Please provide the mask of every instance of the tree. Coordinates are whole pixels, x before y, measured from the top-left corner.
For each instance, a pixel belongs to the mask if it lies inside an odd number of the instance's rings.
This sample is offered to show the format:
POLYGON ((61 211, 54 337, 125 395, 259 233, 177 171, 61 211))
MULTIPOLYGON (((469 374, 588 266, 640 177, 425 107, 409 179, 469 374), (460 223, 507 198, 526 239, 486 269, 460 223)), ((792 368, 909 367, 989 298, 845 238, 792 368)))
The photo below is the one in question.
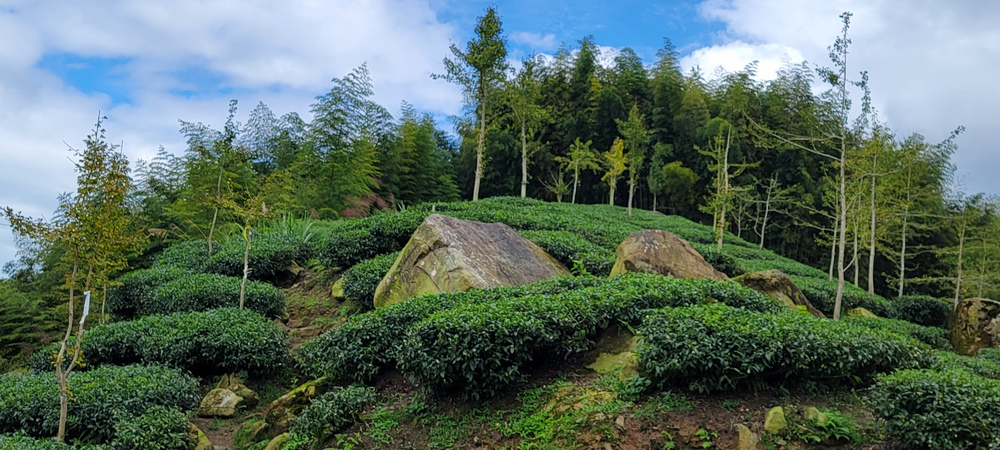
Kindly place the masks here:
POLYGON ((658 195, 666 193, 666 178, 664 170, 668 158, 672 157, 674 152, 672 144, 656 143, 651 156, 649 171, 647 177, 647 182, 650 193, 653 195, 653 211, 657 211, 658 207, 658 195))
POLYGON ((644 117, 638 110, 638 104, 633 104, 626 121, 616 120, 619 132, 624 140, 624 145, 627 149, 625 155, 627 162, 627 168, 629 172, 629 194, 627 210, 630 217, 632 213, 632 207, 635 190, 645 157, 646 148, 649 138, 649 134, 644 123, 644 117))
POLYGON ((69 289, 67 327, 55 359, 56 378, 59 387, 60 413, 56 439, 63 442, 65 438, 70 392, 68 376, 82 361, 80 346, 83 339, 85 320, 89 311, 91 290, 96 286, 106 290, 112 274, 127 267, 127 257, 143 247, 146 235, 137 228, 125 207, 128 193, 132 186, 128 173, 128 162, 124 155, 105 142, 101 123, 104 118, 99 118, 93 133, 85 139, 86 149, 73 151, 80 159, 75 165, 78 174, 76 195, 61 196, 58 217, 50 222, 28 218, 7 207, 2 211, 17 234, 64 246, 69 249, 63 257, 72 267, 64 286, 69 289), (85 299, 83 314, 78 325, 74 319, 76 288, 82 280, 85 299), (69 341, 76 330, 75 346, 70 350, 69 341))
POLYGON ((608 170, 601 179, 608 184, 610 190, 609 197, 609 205, 614 205, 614 195, 619 177, 627 170, 627 160, 624 151, 624 142, 619 138, 614 141, 610 150, 604 153, 606 161, 606 166, 608 170))
POLYGON ((571 203, 575 204, 577 190, 579 182, 579 175, 581 170, 597 170, 601 168, 600 161, 596 152, 591 149, 591 140, 583 143, 578 137, 570 148, 568 155, 564 157, 560 156, 555 158, 556 162, 560 163, 560 167, 565 167, 573 171, 574 176, 571 203))
POLYGON ((480 112, 476 153, 476 164, 473 194, 473 201, 478 201, 481 177, 482 179, 484 143, 486 130, 486 114, 487 100, 497 84, 503 81, 503 74, 507 69, 506 56, 507 52, 505 39, 502 35, 502 23, 495 8, 488 7, 485 15, 479 18, 475 29, 476 37, 468 41, 465 52, 452 43, 450 49, 455 59, 444 59, 446 74, 432 74, 433 79, 443 79, 463 86, 467 104, 471 107, 476 104, 480 112))
POLYGON ((764 193, 763 198, 755 201, 759 205, 758 210, 762 209, 762 217, 754 228, 755 233, 760 237, 758 248, 763 250, 769 216, 773 212, 777 212, 787 201, 789 196, 793 188, 782 188, 776 176, 772 176, 764 186, 764 193))
POLYGON ((520 129, 521 147, 521 197, 526 199, 528 180, 528 162, 530 155, 528 151, 527 136, 535 133, 534 127, 545 117, 545 110, 538 105, 539 95, 539 87, 535 80, 535 69, 538 63, 535 58, 530 57, 522 61, 522 68, 516 75, 506 91, 509 105, 520 129))
POLYGON ((713 226, 717 242, 717 252, 722 252, 723 238, 727 227, 727 209, 731 208, 734 192, 744 188, 734 189, 731 184, 731 179, 736 177, 746 170, 757 165, 744 163, 730 165, 729 157, 733 128, 725 119, 715 118, 705 126, 709 129, 718 129, 717 133, 712 139, 707 150, 703 150, 696 146, 695 149, 701 154, 710 157, 713 161, 708 168, 716 173, 714 178, 715 192, 709 199, 709 203, 705 205, 704 212, 712 212, 714 217, 713 226), (722 138, 725 131, 725 139, 722 138))

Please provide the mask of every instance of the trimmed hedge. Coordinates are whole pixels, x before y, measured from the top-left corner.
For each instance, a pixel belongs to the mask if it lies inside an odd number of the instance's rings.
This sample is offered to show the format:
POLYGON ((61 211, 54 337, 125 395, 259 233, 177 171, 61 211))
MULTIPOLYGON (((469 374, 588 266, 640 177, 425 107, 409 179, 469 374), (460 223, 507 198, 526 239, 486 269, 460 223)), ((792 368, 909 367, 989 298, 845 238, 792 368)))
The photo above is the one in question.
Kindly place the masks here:
POLYGON ((0 434, 0 450, 100 450, 100 447, 92 445, 73 445, 57 442, 51 437, 35 438, 22 434, 14 434, 6 435, 0 434))
MULTIPOLYGON (((815 307, 829 317, 833 317, 837 287, 837 283, 826 280, 824 275, 823 279, 788 274, 790 279, 794 282, 815 307)), ((892 305, 889 301, 878 295, 871 296, 866 292, 851 284, 845 284, 845 288, 841 308, 841 313, 846 316, 846 311, 859 307, 865 308, 880 317, 892 317, 892 305)))
POLYGON ((344 297, 358 305, 362 311, 368 311, 374 308, 373 298, 379 284, 391 268, 400 252, 393 252, 360 262, 346 271, 343 276, 344 280, 343 287, 344 297))
MULTIPOLYGON (((132 365, 123 367, 105 366, 89 371, 72 373, 68 379, 73 398, 69 405, 67 436, 70 440, 78 438, 99 443, 109 442, 115 435, 116 415, 125 414, 140 416, 154 406, 173 407, 190 412, 200 401, 197 379, 162 366, 148 366, 132 365)), ((33 373, 28 374, 0 376, 0 434, 22 430, 28 435, 38 437, 55 435, 58 427, 59 409, 58 387, 53 373, 33 373)))
POLYGON ((875 403, 874 414, 884 421, 886 433, 899 439, 907 448, 970 449, 996 448, 1000 442, 1000 382, 978 376, 966 370, 904 370, 881 376, 871 391, 871 399, 875 403))
MULTIPOLYGON (((201 272, 208 257, 208 241, 200 240, 195 241, 187 241, 176 243, 165 249, 153 265, 154 268, 161 267, 176 267, 188 270, 194 272, 201 272)), ((215 245, 213 245, 213 250, 215 249, 215 245)))
MULTIPOLYGON (((96 327, 85 334, 81 348, 87 368, 109 364, 122 365, 139 363, 146 364, 162 364, 200 374, 228 373, 244 370, 254 373, 264 373, 286 366, 289 362, 288 351, 290 346, 287 337, 274 323, 252 311, 233 308, 223 308, 200 312, 189 312, 148 316, 132 321, 120 322, 96 327)), ((60 344, 56 343, 32 355, 32 368, 37 371, 51 371, 60 344)))
POLYGON ((338 222, 338 226, 326 237, 320 257, 325 266, 346 268, 373 257, 402 249, 416 229, 429 214, 408 210, 403 212, 381 214, 363 219, 338 222))
POLYGON ((186 415, 179 408, 167 408, 158 405, 150 408, 138 416, 131 416, 125 413, 115 426, 117 431, 115 437, 110 446, 110 450, 187 450, 193 447, 195 443, 187 433, 190 427, 186 415))
POLYGON ((107 312, 116 318, 125 320, 141 316, 139 310, 145 310, 150 303, 153 293, 158 286, 191 274, 189 270, 172 266, 161 266, 152 268, 133 271, 125 274, 118 278, 120 285, 109 287, 106 306, 107 312))
POLYGON ((466 303, 488 303, 506 299, 539 294, 553 294, 575 289, 599 285, 606 280, 593 277, 564 277, 520 286, 479 289, 461 293, 425 295, 352 317, 348 321, 298 348, 297 353, 303 371, 311 378, 326 376, 345 382, 367 382, 377 376, 381 370, 394 364, 396 350, 405 344, 403 341, 407 327, 439 311, 466 303))
MULTIPOLYGON (((252 246, 248 256, 249 279, 265 281, 276 281, 293 262, 303 262, 312 256, 312 249, 303 237, 276 233, 261 233, 252 240, 252 246)), ((246 243, 241 236, 236 236, 225 241, 219 246, 218 251, 205 261, 204 272, 231 276, 242 277, 243 273, 243 260, 246 243)))
POLYGON ((734 278, 747 273, 741 262, 737 259, 727 254, 714 251, 703 251, 705 252, 700 252, 704 259, 717 270, 723 273, 730 278, 734 278))
POLYGON ((290 434, 296 437, 309 439, 316 443, 322 443, 330 433, 339 431, 354 423, 358 418, 360 414, 375 402, 375 388, 360 386, 348 387, 336 387, 313 400, 301 413, 290 430, 290 434))
POLYGON ((1000 365, 995 361, 989 359, 959 355, 951 352, 943 351, 935 354, 936 360, 933 369, 941 371, 945 371, 955 369, 963 369, 968 370, 982 377, 1000 380, 1000 365))
POLYGON ((520 235, 536 244, 568 268, 576 268, 578 265, 589 274, 597 276, 608 276, 616 260, 615 252, 599 246, 571 232, 562 231, 536 230, 534 231, 521 231, 520 235))
MULTIPOLYGON (((164 284, 155 289, 149 301, 137 306, 137 313, 142 316, 154 314, 167 314, 188 311, 203 311, 217 308, 238 306, 241 279, 215 274, 193 274, 164 284)), ((246 285, 245 300, 245 307, 270 318, 279 318, 284 314, 285 302, 284 294, 277 288, 261 281, 248 281, 246 285)))
POLYGON ((919 343, 892 333, 871 329, 848 322, 836 322, 800 314, 764 314, 746 310, 740 311, 725 305, 713 304, 682 308, 664 309, 650 313, 641 327, 642 340, 637 350, 645 375, 660 386, 671 384, 686 385, 689 390, 705 393, 765 383, 783 383, 789 380, 854 385, 866 383, 875 374, 906 368, 926 367, 931 363, 930 356, 919 343))
POLYGON ((861 325, 870 328, 894 333, 916 339, 936 349, 941 350, 951 351, 953 348, 949 338, 949 331, 941 328, 923 326, 903 320, 854 316, 845 316, 840 320, 861 325))
POLYGON ((916 295, 914 296, 904 296, 893 299, 891 303, 890 317, 929 327, 944 327, 954 306, 949 302, 940 300, 930 296, 922 295, 916 295))
POLYGON ((768 297, 735 283, 710 280, 682 280, 649 274, 627 274, 610 280, 597 287, 569 291, 553 295, 540 295, 501 300, 490 303, 468 303, 438 312, 409 328, 397 356, 398 366, 403 373, 420 384, 439 391, 458 391, 470 398, 490 397, 505 391, 509 386, 522 380, 526 374, 521 367, 537 358, 565 357, 591 349, 594 344, 591 340, 610 325, 621 322, 635 324, 639 322, 645 309, 687 305, 718 301, 742 308, 775 313, 786 309, 768 297))

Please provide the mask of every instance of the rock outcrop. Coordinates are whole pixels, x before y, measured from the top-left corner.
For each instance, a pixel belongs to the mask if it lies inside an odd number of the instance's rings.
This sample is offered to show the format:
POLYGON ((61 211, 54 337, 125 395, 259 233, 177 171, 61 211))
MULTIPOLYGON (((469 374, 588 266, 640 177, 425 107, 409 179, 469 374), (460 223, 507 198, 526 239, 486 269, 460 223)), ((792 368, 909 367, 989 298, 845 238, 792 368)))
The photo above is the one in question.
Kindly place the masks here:
POLYGON ((779 270, 773 269, 746 274, 733 279, 745 286, 762 293, 797 311, 803 308, 815 317, 825 318, 824 314, 814 307, 792 280, 779 270))
POLYGON ((862 317, 877 318, 878 316, 867 309, 862 307, 859 307, 848 310, 846 314, 848 316, 857 316, 862 317))
POLYGON ((956 353, 968 356, 975 356, 981 348, 988 348, 1000 346, 1000 302, 993 300, 981 298, 970 298, 960 302, 953 315, 951 322, 951 341, 956 353))
POLYGON ((567 276, 571 273, 556 260, 539 247, 516 233, 512 228, 500 223, 490 224, 463 220, 432 213, 417 229, 377 288, 374 297, 374 306, 380 307, 398 303, 419 295, 427 294, 461 292, 476 288, 520 285, 560 276, 567 276))
POLYGON ((243 398, 228 389, 222 388, 215 388, 208 393, 203 399, 198 412, 199 416, 206 417, 230 418, 235 416, 237 410, 243 402, 243 398))
POLYGON ((616 261, 611 271, 611 277, 628 272, 640 272, 664 275, 679 278, 701 278, 719 280, 729 279, 726 275, 712 267, 688 242, 667 231, 659 230, 644 230, 630 234, 618 247, 616 253, 616 261))

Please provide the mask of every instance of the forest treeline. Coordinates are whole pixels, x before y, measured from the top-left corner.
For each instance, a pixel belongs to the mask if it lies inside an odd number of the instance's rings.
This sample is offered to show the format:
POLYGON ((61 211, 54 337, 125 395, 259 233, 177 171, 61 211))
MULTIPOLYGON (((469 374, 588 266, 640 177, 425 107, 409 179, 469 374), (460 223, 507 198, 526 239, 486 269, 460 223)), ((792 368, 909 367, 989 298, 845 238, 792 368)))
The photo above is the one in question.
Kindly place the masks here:
MULTIPOLYGON (((395 211, 419 203, 517 195, 553 201, 613 204, 680 215, 722 229, 794 259, 816 266, 879 295, 928 294, 940 297, 998 296, 1000 255, 996 198, 962 192, 951 161, 961 129, 938 142, 917 135, 899 136, 872 111, 866 73, 848 69, 833 46, 833 69, 817 69, 809 64, 786 64, 772 81, 760 81, 755 62, 736 72, 681 71, 677 49, 666 38, 654 61, 644 61, 628 47, 606 56, 591 36, 561 48, 554 54, 509 61, 499 14, 490 8, 478 23, 475 37, 463 48, 455 44, 438 77, 461 85, 466 93, 464 115, 454 118, 454 134, 441 129, 432 116, 405 102, 398 117, 373 100, 375 85, 365 64, 332 81, 331 90, 316 97, 306 116, 293 112, 279 117, 262 102, 254 107, 245 123, 236 122, 237 102, 232 100, 223 128, 181 120, 188 147, 178 156, 162 148, 154 158, 133 164, 126 206, 134 221, 151 234, 145 250, 131 255, 131 267, 146 265, 140 253, 148 255, 173 242, 233 232, 254 221, 284 215, 322 219, 347 219, 395 211), (860 105, 850 105, 850 92, 861 93, 860 105)), ((59 289, 66 270, 56 270, 68 249, 43 240, 21 237, 18 258, 4 267, 10 279, 0 283, 0 315, 26 321, 4 320, 0 336, 17 336, 29 330, 33 311, 14 305, 33 304, 42 312, 61 304, 59 289)), ((104 144, 100 123, 88 145, 104 144)))

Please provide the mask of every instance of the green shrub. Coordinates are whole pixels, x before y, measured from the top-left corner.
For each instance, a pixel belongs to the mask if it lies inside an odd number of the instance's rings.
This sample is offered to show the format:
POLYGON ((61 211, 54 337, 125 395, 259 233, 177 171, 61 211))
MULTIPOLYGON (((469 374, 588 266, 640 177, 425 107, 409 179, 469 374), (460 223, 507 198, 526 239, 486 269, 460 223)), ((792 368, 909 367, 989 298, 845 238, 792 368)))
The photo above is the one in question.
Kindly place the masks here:
POLYGON ((381 214, 362 219, 340 222, 336 228, 326 237, 320 257, 326 266, 346 268, 354 265, 361 261, 386 253, 401 250, 428 214, 409 211, 381 214))
MULTIPOLYGON (((788 274, 790 278, 816 308, 828 317, 833 316, 837 286, 837 282, 824 279, 788 274)), ((891 317, 892 304, 879 295, 871 296, 866 292, 851 284, 846 284, 842 301, 841 314, 845 315, 848 310, 860 307, 867 309, 880 317, 891 317)))
MULTIPOLYGON (((248 256, 249 278, 254 280, 271 281, 278 281, 287 268, 294 262, 303 263, 312 256, 312 249, 303 237, 285 234, 260 232, 252 240, 252 246, 248 256)), ((219 245, 218 251, 205 261, 204 272, 231 276, 242 277, 243 273, 243 260, 246 243, 242 236, 236 236, 225 241, 219 245)))
POLYGON ((109 287, 106 306, 107 312, 118 319, 130 319, 140 316, 137 311, 150 303, 155 288, 168 282, 176 280, 191 274, 187 269, 171 266, 160 266, 148 269, 142 269, 126 273, 118 278, 120 285, 109 287))
POLYGON ((655 275, 631 273, 612 278, 599 286, 553 294, 503 299, 489 303, 467 303, 437 312, 409 328, 404 339, 405 344, 398 347, 397 361, 401 372, 423 385, 440 391, 459 390, 470 398, 491 397, 518 382, 525 376, 522 366, 537 358, 565 357, 591 349, 594 344, 591 340, 611 324, 622 322, 637 324, 645 309, 719 301, 774 314, 785 309, 764 295, 735 283, 709 280, 682 280, 655 275))
POLYGON ((923 367, 930 364, 929 356, 919 343, 895 334, 863 327, 857 324, 820 319, 800 314, 764 314, 746 310, 740 311, 720 303, 682 308, 665 309, 650 313, 641 327, 642 340, 637 350, 645 375, 661 386, 669 384, 683 384, 693 391, 710 392, 763 383, 782 383, 789 380, 851 385, 865 383, 875 374, 903 368, 923 367))
POLYGON ((179 408, 167 408, 157 405, 148 409, 140 415, 134 416, 123 413, 117 423, 115 436, 110 446, 111 450, 188 450, 195 444, 187 433, 190 425, 185 414, 179 408))
MULTIPOLYGON (((67 435, 69 439, 79 438, 99 443, 109 442, 115 435, 116 414, 139 416, 154 406, 175 407, 188 412, 198 404, 200 397, 196 379, 165 367, 132 365, 123 367, 105 366, 89 371, 72 373, 68 380, 72 395, 68 410, 67 435)), ((59 414, 58 388, 54 373, 34 373, 28 374, 0 376, 0 434, 22 430, 30 436, 54 436, 57 430, 59 414)))
POLYGON ((1000 442, 1000 386, 1000 382, 982 377, 965 370, 904 370, 879 377, 871 392, 875 415, 884 421, 886 433, 899 439, 907 448, 970 449, 996 448, 1000 442))
POLYGON ((916 339, 936 349, 950 351, 952 350, 952 345, 949 339, 949 331, 941 328, 923 326, 913 323, 901 320, 882 318, 876 318, 856 316, 844 316, 840 320, 861 325, 869 328, 881 330, 898 334, 916 339))
POLYGON ((996 363, 1000 364, 1000 348, 983 348, 978 351, 977 356, 978 358, 990 360, 996 363))
POLYGON ((1000 380, 1000 364, 990 359, 965 356, 946 351, 935 352, 935 363, 932 368, 941 371, 945 371, 955 369, 963 369, 968 370, 982 377, 1000 380))
POLYGON ((313 400, 302 412, 295 421, 290 431, 293 436, 307 438, 315 442, 323 442, 330 433, 339 431, 354 423, 362 412, 375 402, 375 388, 359 386, 351 386, 346 388, 336 387, 313 400))
POLYGON ((554 294, 569 290, 594 286, 604 283, 603 279, 592 277, 565 277, 514 287, 500 287, 448 294, 425 295, 352 317, 344 324, 299 347, 297 354, 304 373, 313 378, 324 376, 347 382, 367 382, 374 378, 383 368, 391 366, 395 360, 394 351, 402 344, 407 327, 439 311, 465 303, 485 303, 531 295, 554 294))
POLYGON ((926 295, 917 295, 913 296, 903 296, 892 300, 889 316, 893 318, 907 321, 920 325, 932 327, 944 327, 952 310, 952 304, 926 295))
POLYGON ((56 441, 51 437, 35 438, 22 434, 10 434, 8 435, 0 434, 0 450, 99 450, 101 447, 90 445, 72 445, 63 443, 56 441))
POLYGON ((178 242, 165 249, 154 263, 152 267, 176 267, 188 270, 194 272, 201 272, 208 257, 208 245, 207 241, 201 240, 178 242))
POLYGON ((360 262, 346 271, 343 276, 343 290, 345 298, 352 301, 360 307, 362 311, 371 310, 374 306, 373 301, 375 292, 378 285, 388 272, 398 256, 400 252, 393 252, 360 262))
MULTIPOLYGON (((265 373, 287 366, 289 343, 284 333, 272 322, 252 311, 233 308, 223 308, 200 312, 189 312, 148 316, 132 321, 120 322, 96 327, 86 333, 81 348, 87 368, 109 364, 118 365, 136 364, 162 364, 200 374, 228 373, 244 370, 254 373, 265 373)), ((54 356, 60 346, 56 343, 32 356, 32 368, 38 371, 53 369, 54 356)))
MULTIPOLYGON (((241 278, 212 274, 194 274, 166 283, 155 289, 149 301, 137 306, 137 313, 142 316, 153 314, 166 314, 187 311, 202 311, 218 308, 239 306, 241 278)), ((270 318, 279 318, 283 315, 285 306, 284 294, 277 288, 267 283, 256 281, 248 281, 246 285, 245 300, 245 307, 270 318)))
POLYGON ((707 262, 720 272, 731 278, 737 277, 746 273, 747 273, 742 264, 735 258, 727 254, 714 251, 708 251, 706 252, 700 252, 706 261, 707 262))
POLYGON ((615 255, 614 251, 601 247, 571 232, 563 231, 535 230, 537 231, 522 231, 520 234, 540 247, 568 268, 581 267, 587 273, 598 276, 608 276, 615 262, 615 255))

